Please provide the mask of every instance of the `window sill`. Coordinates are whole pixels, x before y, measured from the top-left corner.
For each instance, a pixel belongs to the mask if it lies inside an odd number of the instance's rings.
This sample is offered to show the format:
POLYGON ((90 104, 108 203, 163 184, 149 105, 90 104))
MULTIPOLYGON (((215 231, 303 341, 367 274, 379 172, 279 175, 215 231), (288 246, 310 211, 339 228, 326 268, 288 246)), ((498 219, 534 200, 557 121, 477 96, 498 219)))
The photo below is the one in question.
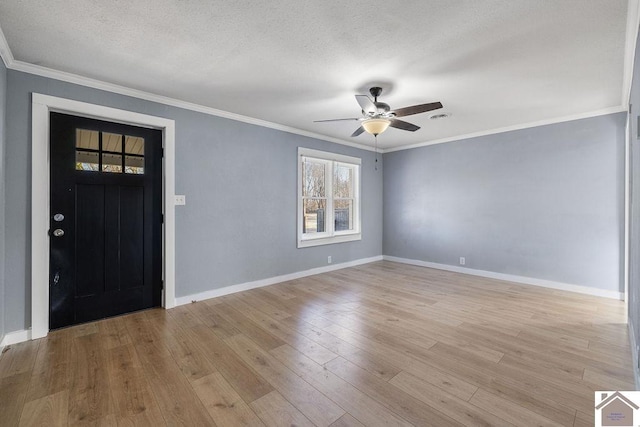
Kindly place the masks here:
POLYGON ((300 248, 310 247, 331 244, 348 242, 353 241, 361 240, 361 233, 355 233, 353 234, 339 235, 330 237, 300 240, 299 239, 297 247, 300 248))

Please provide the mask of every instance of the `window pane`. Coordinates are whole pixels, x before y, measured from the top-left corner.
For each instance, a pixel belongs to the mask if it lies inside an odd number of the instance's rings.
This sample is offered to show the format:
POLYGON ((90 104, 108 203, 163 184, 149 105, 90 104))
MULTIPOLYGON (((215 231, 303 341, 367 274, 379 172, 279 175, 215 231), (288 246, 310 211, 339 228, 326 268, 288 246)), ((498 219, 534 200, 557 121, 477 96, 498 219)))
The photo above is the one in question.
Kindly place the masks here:
POLYGON ((306 160, 303 163, 303 180, 302 184, 303 188, 303 196, 308 197, 325 197, 325 164, 323 163, 306 160))
POLYGON ((76 152, 76 170, 91 171, 99 171, 99 160, 98 153, 94 152, 90 152, 78 150, 76 152))
POLYGON ((125 153, 130 154, 140 155, 144 155, 144 138, 140 137, 126 136, 125 139, 125 153))
POLYGON ((334 169, 334 181, 333 185, 334 191, 334 197, 343 198, 349 198, 353 197, 353 173, 354 169, 351 167, 338 164, 334 169))
POLYGON ((102 156, 102 172, 122 173, 122 155, 117 154, 103 153, 102 156))
POLYGON ((303 199, 303 233, 307 234, 312 233, 324 232, 326 229, 326 199, 303 199))
POLYGON ((121 153, 122 151, 122 135, 110 133, 103 132, 102 137, 102 151, 105 151, 121 153))
POLYGON ((125 173, 132 174, 144 174, 144 157, 134 156, 125 156, 125 173))
POLYGON ((353 220, 353 200, 334 200, 334 215, 335 231, 353 230, 354 221, 353 220))
POLYGON ((82 129, 76 129, 76 148, 88 149, 93 150, 99 150, 99 131, 94 131, 82 129))

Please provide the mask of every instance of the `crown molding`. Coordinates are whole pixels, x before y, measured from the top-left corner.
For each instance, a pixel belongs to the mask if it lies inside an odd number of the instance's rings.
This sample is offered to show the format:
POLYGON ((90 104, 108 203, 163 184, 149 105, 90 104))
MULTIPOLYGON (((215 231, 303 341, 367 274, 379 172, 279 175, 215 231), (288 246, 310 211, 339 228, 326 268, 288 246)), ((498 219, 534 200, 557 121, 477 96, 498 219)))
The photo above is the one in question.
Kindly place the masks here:
POLYGON ((627 111, 626 106, 617 106, 600 110, 555 118, 498 128, 480 131, 472 133, 439 139, 413 144, 385 149, 381 152, 386 153, 423 147, 438 144, 491 135, 530 128, 572 121, 627 111))
POLYGON ((10 49, 7 41, 1 28, 0 29, 0 56, 4 63, 7 68, 11 68, 12 63, 15 62, 13 55, 10 49))
POLYGON ((290 133, 370 151, 374 151, 373 147, 342 140, 280 124, 229 112, 189 102, 152 93, 70 73, 56 70, 20 61, 14 60, 8 68, 13 70, 101 90, 141 99, 152 102, 233 120, 290 133))
POLYGON ((0 27, 0 54, 7 68, 13 70, 74 84, 123 95, 210 115, 229 119, 311 138, 322 140, 369 151, 375 151, 373 147, 315 133, 276 123, 250 117, 164 96, 103 81, 20 61, 14 58, 3 32, 0 27))
POLYGON ((632 86, 636 47, 640 22, 640 0, 629 0, 628 2, 626 31, 625 42, 625 47, 622 90, 622 105, 626 106, 630 103, 631 87, 632 86))
MULTIPOLYGON (((377 151, 374 147, 368 145, 360 144, 280 124, 217 109, 107 82, 16 60, 11 51, 3 32, 0 27, 0 54, 7 68, 13 70, 127 96, 174 107, 238 121, 259 126, 351 147, 367 151, 377 151)), ((498 128, 417 143, 387 148, 378 148, 377 152, 382 154, 484 136, 535 127, 627 111, 628 101, 633 73, 632 69, 635 51, 635 39, 630 41, 630 37, 636 38, 638 31, 638 25, 633 26, 633 22, 640 22, 640 8, 638 4, 640 0, 629 0, 629 11, 633 13, 633 17, 628 17, 625 51, 625 81, 623 81, 623 100, 628 100, 617 106, 595 111, 539 121, 498 128)))

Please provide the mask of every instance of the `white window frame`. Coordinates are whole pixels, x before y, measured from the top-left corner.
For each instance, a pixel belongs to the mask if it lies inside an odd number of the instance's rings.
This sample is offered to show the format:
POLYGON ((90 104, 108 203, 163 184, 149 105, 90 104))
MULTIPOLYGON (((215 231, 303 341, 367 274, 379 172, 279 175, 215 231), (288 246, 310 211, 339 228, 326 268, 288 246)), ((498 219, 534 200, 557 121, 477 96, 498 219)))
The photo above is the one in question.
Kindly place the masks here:
POLYGON ((361 240, 361 191, 360 187, 361 165, 361 159, 354 157, 300 147, 299 146, 297 161, 298 165, 297 206, 297 247, 302 248, 330 244, 361 240), (325 217, 326 221, 325 232, 304 235, 303 230, 303 190, 302 183, 303 175, 302 166, 304 157, 312 158, 327 165, 326 174, 325 191, 327 198, 327 204, 325 217), (355 168, 354 183, 353 230, 335 231, 333 200, 333 168, 338 164, 344 164, 355 168))

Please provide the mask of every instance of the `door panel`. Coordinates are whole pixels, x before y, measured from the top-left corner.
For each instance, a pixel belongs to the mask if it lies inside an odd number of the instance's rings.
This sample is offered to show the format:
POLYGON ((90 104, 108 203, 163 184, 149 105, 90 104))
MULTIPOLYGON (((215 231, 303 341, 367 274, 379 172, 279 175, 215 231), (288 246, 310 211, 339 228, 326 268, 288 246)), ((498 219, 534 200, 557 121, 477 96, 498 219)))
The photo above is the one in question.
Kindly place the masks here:
POLYGON ((143 216, 144 210, 144 193, 143 188, 137 187, 122 187, 120 194, 120 217, 121 237, 120 252, 121 250, 120 267, 123 288, 132 288, 143 286, 144 272, 143 258, 144 222, 143 216))
POLYGON ((71 116, 51 112, 51 151, 50 324, 52 329, 161 305, 162 201, 162 136, 160 131, 71 116), (54 218, 56 214, 62 214, 64 218, 58 221, 54 218))
POLYGON ((97 295, 103 291, 105 274, 104 258, 105 247, 104 240, 105 235, 104 206, 104 186, 94 185, 76 185, 76 228, 75 232, 76 242, 76 297, 83 297, 97 295))
MULTIPOLYGON (((120 233, 105 233, 105 287, 106 291, 117 291, 121 285, 121 274, 119 266, 120 254, 119 245, 120 247, 120 233)), ((106 186, 105 203, 105 227, 109 230, 113 230, 119 228, 119 213, 120 207, 118 202, 120 198, 120 186, 106 186)))

